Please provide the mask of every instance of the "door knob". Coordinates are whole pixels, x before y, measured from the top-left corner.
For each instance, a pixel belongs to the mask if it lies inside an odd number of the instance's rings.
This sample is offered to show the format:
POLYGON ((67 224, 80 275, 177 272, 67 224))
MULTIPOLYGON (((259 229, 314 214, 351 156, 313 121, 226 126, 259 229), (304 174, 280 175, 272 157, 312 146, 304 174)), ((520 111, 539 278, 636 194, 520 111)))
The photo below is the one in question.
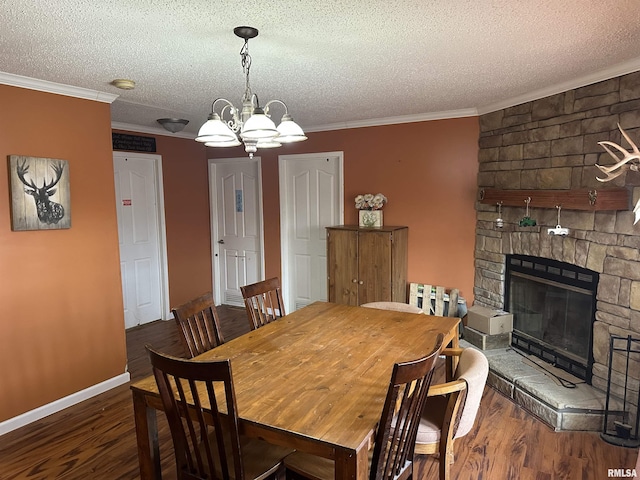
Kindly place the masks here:
POLYGON ((357 279, 353 279, 352 282, 353 283, 357 283, 357 279))
POLYGON ((225 239, 221 239, 216 243, 223 244, 225 243, 224 240, 225 239))

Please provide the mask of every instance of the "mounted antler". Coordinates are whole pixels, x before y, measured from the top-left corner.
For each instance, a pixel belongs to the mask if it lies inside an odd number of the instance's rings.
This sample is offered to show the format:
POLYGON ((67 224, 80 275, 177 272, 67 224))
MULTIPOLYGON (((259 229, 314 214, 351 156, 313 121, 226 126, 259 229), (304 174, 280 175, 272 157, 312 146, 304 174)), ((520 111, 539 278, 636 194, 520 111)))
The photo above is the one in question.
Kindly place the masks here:
POLYGON ((628 170, 639 171, 640 161, 640 151, 619 124, 617 125, 623 136, 632 147, 632 152, 628 151, 619 145, 609 141, 603 141, 597 142, 617 161, 614 165, 607 167, 596 164, 595 166, 603 172, 606 176, 605 178, 595 177, 599 182, 607 182, 616 178, 628 170), (622 154, 621 158, 608 147, 614 148, 622 154))
MULTIPOLYGON (((618 127, 624 137, 632 149, 631 153, 619 145, 609 141, 605 141, 597 142, 617 161, 613 166, 606 167, 596 164, 595 166, 607 176, 604 178, 596 177, 596 181, 607 182, 614 179, 629 170, 638 172, 640 169, 640 150, 621 127, 618 123, 618 127), (622 154, 621 158, 608 147, 616 149, 622 154)), ((634 225, 640 221, 640 201, 639 199, 633 210, 635 217, 634 225)))

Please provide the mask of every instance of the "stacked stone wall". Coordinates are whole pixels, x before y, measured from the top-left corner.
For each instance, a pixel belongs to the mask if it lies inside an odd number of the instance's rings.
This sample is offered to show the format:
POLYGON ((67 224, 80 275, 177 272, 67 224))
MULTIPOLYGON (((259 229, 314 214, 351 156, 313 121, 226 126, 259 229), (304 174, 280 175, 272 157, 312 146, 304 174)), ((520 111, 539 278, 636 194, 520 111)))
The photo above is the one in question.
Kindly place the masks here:
MULTIPOLYGON (((628 187, 634 205, 640 196, 640 172, 628 172, 610 182, 600 183, 595 176, 603 176, 594 164, 611 165, 615 162, 597 142, 608 139, 630 150, 618 129, 618 123, 636 144, 640 146, 640 71, 573 90, 483 115, 480 120, 478 188, 538 190, 605 189, 609 187, 628 187)), ((567 237, 547 235, 547 228, 557 226, 557 209, 531 209, 530 214, 537 222, 536 227, 519 227, 518 222, 525 214, 525 203, 522 208, 502 207, 503 228, 496 228, 497 207, 477 202, 474 297, 477 304, 500 308, 504 308, 505 254, 519 254, 537 256, 570 263, 599 272, 600 278, 597 293, 597 308, 593 330, 593 386, 606 390, 610 335, 640 337, 640 223, 634 226, 634 215, 630 208, 623 211, 594 211, 561 210, 561 226, 571 229, 567 237)), ((621 394, 626 368, 620 355, 615 355, 613 363, 614 393, 621 394)), ((640 354, 632 354, 630 369, 632 398, 636 399, 640 377, 640 354)))

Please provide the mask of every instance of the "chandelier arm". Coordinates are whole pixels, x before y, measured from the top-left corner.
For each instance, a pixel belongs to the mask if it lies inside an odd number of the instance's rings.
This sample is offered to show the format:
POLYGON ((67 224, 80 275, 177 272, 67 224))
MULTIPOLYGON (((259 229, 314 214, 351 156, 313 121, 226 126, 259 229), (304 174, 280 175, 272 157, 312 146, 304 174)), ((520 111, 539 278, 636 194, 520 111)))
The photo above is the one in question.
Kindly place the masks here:
POLYGON ((282 101, 277 99, 273 99, 275 100, 271 100, 266 103, 264 108, 265 114, 269 115, 269 109, 270 105, 274 103, 278 103, 284 106, 285 111, 285 115, 288 114, 288 108, 286 104, 282 101))
POLYGON ((236 132, 240 129, 241 125, 238 115, 238 111, 236 107, 228 100, 224 98, 220 97, 215 100, 212 105, 212 116, 215 112, 215 107, 216 103, 220 102, 224 102, 225 104, 220 111, 219 116, 222 122, 223 121, 232 131, 236 132), (230 114, 232 118, 228 120, 224 120, 225 109, 229 109, 230 114))
MULTIPOLYGON (((211 111, 212 115, 214 112, 215 106, 219 101, 226 102, 226 103, 232 110, 236 108, 233 105, 233 103, 226 99, 221 97, 219 97, 213 101, 211 111)), ((224 111, 224 106, 222 111, 224 111)))

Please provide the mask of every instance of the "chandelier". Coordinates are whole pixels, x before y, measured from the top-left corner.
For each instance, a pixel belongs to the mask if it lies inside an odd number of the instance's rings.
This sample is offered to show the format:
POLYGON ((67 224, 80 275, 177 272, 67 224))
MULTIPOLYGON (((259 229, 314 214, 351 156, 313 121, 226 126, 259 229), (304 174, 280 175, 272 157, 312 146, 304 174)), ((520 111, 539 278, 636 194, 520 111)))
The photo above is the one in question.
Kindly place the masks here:
POLYGON ((258 96, 252 92, 249 78, 251 63, 251 57, 248 50, 248 41, 258 35, 258 30, 252 27, 240 26, 234 29, 235 35, 244 39, 244 44, 240 52, 242 66, 245 77, 245 90, 242 99, 242 108, 238 109, 229 100, 222 98, 217 98, 212 104, 208 120, 202 125, 195 140, 211 147, 231 147, 240 145, 244 142, 245 150, 251 159, 258 148, 269 148, 278 147, 285 143, 302 141, 307 139, 301 127, 293 121, 285 103, 280 100, 271 100, 261 107, 258 100, 258 96), (281 105, 284 109, 280 124, 276 127, 269 114, 270 108, 275 105, 281 105))

